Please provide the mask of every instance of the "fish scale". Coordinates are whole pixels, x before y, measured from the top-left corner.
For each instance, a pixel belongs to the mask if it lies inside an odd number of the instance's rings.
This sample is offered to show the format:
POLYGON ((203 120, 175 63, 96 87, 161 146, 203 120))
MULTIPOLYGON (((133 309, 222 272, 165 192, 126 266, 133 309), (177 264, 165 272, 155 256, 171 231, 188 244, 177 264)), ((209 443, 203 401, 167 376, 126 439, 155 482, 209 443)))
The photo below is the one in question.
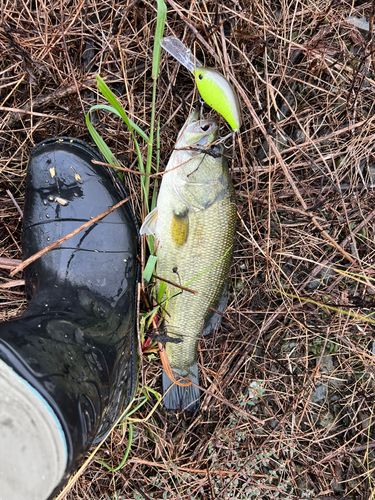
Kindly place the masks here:
MULTIPOLYGON (((183 340, 178 343, 166 342, 166 354, 173 373, 189 378, 198 386, 197 347, 203 329, 207 334, 215 325, 207 322, 214 316, 211 307, 220 311, 224 308, 227 279, 233 251, 236 217, 236 209, 233 184, 230 178, 227 162, 223 154, 223 146, 212 144, 218 138, 218 126, 215 120, 199 120, 199 112, 195 111, 181 130, 174 150, 168 163, 160 188, 156 209, 148 215, 141 229, 142 234, 154 234, 157 242, 157 275, 162 279, 196 291, 196 295, 167 283, 164 298, 168 300, 164 326, 167 336, 183 340)), ((199 390, 195 386, 181 387, 172 383, 164 371, 163 378, 164 405, 169 409, 186 408, 192 411, 199 407, 199 390)))

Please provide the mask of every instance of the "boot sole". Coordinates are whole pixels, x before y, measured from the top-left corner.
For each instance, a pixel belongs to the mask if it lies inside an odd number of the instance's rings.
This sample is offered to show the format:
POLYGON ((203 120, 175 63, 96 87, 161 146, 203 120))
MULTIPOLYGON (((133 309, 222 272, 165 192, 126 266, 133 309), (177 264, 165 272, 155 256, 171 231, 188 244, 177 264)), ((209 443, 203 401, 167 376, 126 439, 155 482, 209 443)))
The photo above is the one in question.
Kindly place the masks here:
POLYGON ((53 491, 63 478, 67 462, 67 448, 64 434, 60 424, 55 414, 44 398, 23 379, 16 374, 5 362, 0 359, 0 433, 1 437, 0 460, 0 482, 1 486, 0 500, 47 500, 53 491))

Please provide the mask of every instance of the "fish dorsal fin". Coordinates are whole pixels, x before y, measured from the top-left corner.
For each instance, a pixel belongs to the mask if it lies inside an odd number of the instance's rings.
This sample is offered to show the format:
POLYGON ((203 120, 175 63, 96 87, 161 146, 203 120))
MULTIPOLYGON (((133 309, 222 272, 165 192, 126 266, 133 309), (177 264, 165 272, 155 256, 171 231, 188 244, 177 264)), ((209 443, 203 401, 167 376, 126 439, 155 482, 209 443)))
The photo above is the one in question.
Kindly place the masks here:
POLYGON ((186 243, 188 236, 189 226, 189 222, 188 207, 183 207, 185 208, 179 211, 174 211, 172 218, 170 232, 171 230, 171 235, 173 243, 178 246, 182 246, 186 243))
POLYGON ((146 217, 141 227, 140 232, 141 236, 142 234, 151 235, 155 235, 157 219, 158 215, 158 210, 156 206, 146 217))

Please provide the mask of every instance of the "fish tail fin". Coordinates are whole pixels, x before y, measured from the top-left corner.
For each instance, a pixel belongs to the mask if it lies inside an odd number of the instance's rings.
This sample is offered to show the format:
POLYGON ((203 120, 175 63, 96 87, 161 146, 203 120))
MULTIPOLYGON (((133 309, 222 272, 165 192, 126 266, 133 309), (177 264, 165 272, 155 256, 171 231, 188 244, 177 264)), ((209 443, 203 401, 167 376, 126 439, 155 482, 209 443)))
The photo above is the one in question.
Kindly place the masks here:
MULTIPOLYGON (((163 401, 164 406, 168 409, 175 410, 179 409, 193 412, 198 410, 200 405, 199 401, 200 393, 199 389, 192 384, 184 387, 173 383, 168 376, 164 369, 163 371, 162 379, 163 393, 164 396, 163 401)), ((177 376, 185 377, 189 377, 193 383, 197 385, 199 384, 198 373, 198 365, 196 363, 187 370, 172 369, 177 376)))

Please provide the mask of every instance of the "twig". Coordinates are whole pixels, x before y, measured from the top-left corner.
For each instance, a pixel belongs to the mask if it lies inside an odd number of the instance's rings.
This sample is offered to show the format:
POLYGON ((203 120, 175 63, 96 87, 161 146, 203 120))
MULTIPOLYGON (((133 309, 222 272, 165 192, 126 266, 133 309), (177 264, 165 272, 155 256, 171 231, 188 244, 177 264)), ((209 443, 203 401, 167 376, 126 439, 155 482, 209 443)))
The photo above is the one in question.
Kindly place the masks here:
POLYGON ((13 280, 6 283, 1 283, 0 286, 1 289, 6 289, 25 285, 25 280, 13 280))
POLYGON ((153 273, 153 277, 158 280, 163 281, 175 287, 193 294, 198 294, 198 292, 188 288, 182 286, 178 284, 172 282, 164 278, 162 278, 154 274, 153 273))
POLYGON ((23 213, 21 209, 13 196, 11 192, 7 189, 6 191, 8 195, 11 199, 13 203, 18 211, 22 219, 23 217, 23 213))
MULTIPOLYGON (((141 464, 159 468, 167 469, 169 466, 168 464, 136 458, 129 459, 129 463, 141 464)), ((206 475, 207 473, 207 469, 200 469, 185 467, 177 467, 177 470, 184 472, 188 472, 197 474, 206 475)), ((237 472, 237 470, 232 470, 224 469, 222 470, 210 469, 210 474, 233 474, 237 472)), ((258 474, 252 473, 252 476, 257 477, 266 477, 262 474, 258 474)))
POLYGON ((125 172, 130 173, 133 175, 137 175, 152 178, 160 177, 160 176, 164 175, 165 172, 161 172, 153 174, 149 174, 135 170, 124 167, 120 167, 109 163, 103 162, 96 160, 92 160, 92 163, 104 166, 117 170, 125 172))
POLYGON ((7 269, 11 269, 15 267, 13 266, 17 266, 22 263, 22 261, 18 259, 12 259, 0 257, 0 268, 7 269))
POLYGON ((131 199, 131 196, 129 196, 104 212, 85 223, 84 224, 67 235, 57 240, 32 256, 24 261, 19 265, 11 271, 10 276, 13 276, 17 273, 21 271, 30 264, 51 250, 55 248, 74 236, 94 223, 98 222, 99 220, 103 218, 110 213, 118 208, 131 199))
POLYGON ((82 122, 78 122, 61 116, 51 115, 49 114, 36 112, 25 109, 19 108, 14 108, 2 106, 0 106, 0 111, 15 113, 23 114, 47 118, 63 121, 81 127, 85 127, 85 124, 82 122))

